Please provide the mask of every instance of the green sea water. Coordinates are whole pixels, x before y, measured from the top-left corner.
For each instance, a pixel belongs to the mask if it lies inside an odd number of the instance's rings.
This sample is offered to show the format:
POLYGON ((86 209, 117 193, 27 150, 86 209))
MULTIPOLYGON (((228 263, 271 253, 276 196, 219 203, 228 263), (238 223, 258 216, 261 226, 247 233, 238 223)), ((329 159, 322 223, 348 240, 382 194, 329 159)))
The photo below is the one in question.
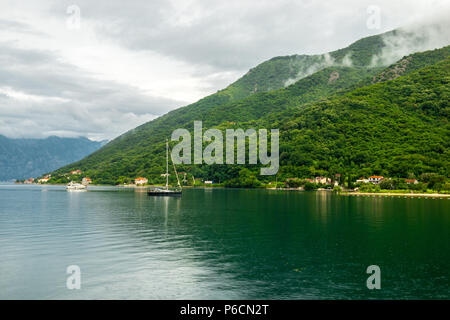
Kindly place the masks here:
POLYGON ((90 187, 88 192, 66 192, 63 186, 0 185, 0 299, 418 299, 449 299, 449 251, 450 201, 445 199, 353 197, 341 196, 328 192, 292 192, 268 190, 186 189, 181 198, 148 197, 145 192, 109 187, 90 187), (366 268, 375 264, 381 269, 381 290, 368 290, 366 268), (75 265, 80 268, 81 290, 67 289, 67 266, 75 265))

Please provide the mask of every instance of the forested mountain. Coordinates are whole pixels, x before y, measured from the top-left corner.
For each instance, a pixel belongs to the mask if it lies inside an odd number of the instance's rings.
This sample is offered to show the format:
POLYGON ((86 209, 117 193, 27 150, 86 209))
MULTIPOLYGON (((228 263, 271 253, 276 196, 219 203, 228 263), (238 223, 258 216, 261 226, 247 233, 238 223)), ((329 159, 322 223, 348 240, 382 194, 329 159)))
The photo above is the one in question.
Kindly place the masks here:
POLYGON ((45 139, 11 139, 4 136, 0 135, 0 181, 15 179, 24 179, 32 177, 36 177, 70 163, 81 159, 100 148, 105 142, 100 142, 92 141, 86 138, 69 138, 49 137, 45 139))
MULTIPOLYGON (((449 47, 411 55, 386 68, 373 64, 373 57, 382 51, 384 43, 380 35, 360 40, 347 48, 319 56, 295 56, 274 58, 253 69, 242 78, 227 88, 186 107, 178 109, 126 133, 83 160, 58 170, 56 174, 64 173, 72 169, 82 169, 98 183, 117 183, 126 182, 137 176, 145 176, 158 183, 164 170, 164 141, 177 128, 192 129, 194 120, 202 120, 205 128, 253 127, 280 128, 281 150, 280 180, 291 177, 309 177, 317 174, 330 176, 336 173, 355 175, 381 174, 397 176, 416 175, 426 172, 448 174, 448 127, 448 65, 449 47)), ((224 181, 237 178, 240 166, 186 166, 179 169, 192 173, 197 177, 224 181)), ((257 174, 256 166, 248 166, 251 173, 257 174)))
MULTIPOLYGON (((238 128, 280 128, 280 169, 278 176, 280 180, 293 177, 306 178, 316 176, 334 177, 337 173, 355 180, 360 176, 381 175, 391 177, 418 177, 426 172, 448 177, 450 165, 449 143, 450 89, 450 54, 445 59, 433 65, 410 72, 396 79, 358 88, 348 92, 340 92, 320 101, 304 104, 293 104, 282 111, 268 112, 257 120, 247 121, 237 121, 231 126, 238 128)), ((204 176, 217 181, 238 180, 242 173, 239 166, 205 166, 201 167, 204 176)), ((261 180, 266 178, 258 175, 258 171, 248 165, 247 177, 261 180)), ((214 126, 223 129, 230 127, 231 123, 227 122, 214 126)), ((428 55, 422 54, 409 57, 410 61, 428 55)), ((202 172, 195 166, 193 172, 198 175, 202 172)), ((449 46, 439 51, 448 53, 449 46)), ((431 55, 438 53, 434 50, 431 55)), ((435 62, 432 58, 429 63, 435 62)))
POLYGON ((448 121, 450 116, 450 56, 442 61, 391 81, 384 82, 357 89, 349 93, 329 100, 311 104, 303 107, 295 107, 273 116, 263 117, 258 122, 261 127, 271 125, 281 130, 281 161, 283 165, 280 174, 288 176, 307 176, 317 174, 332 175, 336 173, 351 174, 355 177, 376 174, 394 177, 418 176, 423 173, 435 173, 449 177, 450 162, 449 143, 450 134, 448 121))

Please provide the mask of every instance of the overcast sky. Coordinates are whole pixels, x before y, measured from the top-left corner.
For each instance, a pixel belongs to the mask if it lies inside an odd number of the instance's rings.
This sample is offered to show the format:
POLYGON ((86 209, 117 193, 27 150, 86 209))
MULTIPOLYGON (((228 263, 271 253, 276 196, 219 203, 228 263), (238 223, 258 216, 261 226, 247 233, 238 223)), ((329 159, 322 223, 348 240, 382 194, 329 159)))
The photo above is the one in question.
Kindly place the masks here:
POLYGON ((177 0, 118 1, 114 0, 34 1, 0 0, 0 134, 10 137, 85 136, 94 140, 110 139, 173 109, 193 102, 226 86, 263 61, 279 55, 324 53, 346 46, 362 37, 379 33, 410 24, 435 14, 449 13, 449 0, 329 0, 303 0, 289 1, 257 0, 253 1, 177 0), (376 28, 366 26, 375 4, 380 10, 380 26, 376 28))

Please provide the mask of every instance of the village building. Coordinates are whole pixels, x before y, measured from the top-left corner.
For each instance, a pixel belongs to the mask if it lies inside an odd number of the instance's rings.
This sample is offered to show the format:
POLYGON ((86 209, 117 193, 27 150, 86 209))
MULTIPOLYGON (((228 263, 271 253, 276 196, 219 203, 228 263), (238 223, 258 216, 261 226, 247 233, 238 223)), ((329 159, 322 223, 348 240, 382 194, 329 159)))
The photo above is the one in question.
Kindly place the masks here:
POLYGON ((148 179, 143 177, 139 177, 135 179, 135 184, 138 185, 144 185, 148 183, 148 179))
POLYGON ((92 182, 92 180, 88 177, 84 177, 82 180, 82 184, 85 185, 91 184, 92 182))
POLYGON ((331 179, 326 177, 316 177, 314 180, 315 183, 320 184, 318 183, 323 184, 331 184, 331 179))
POLYGON ((213 184, 213 181, 204 181, 204 184, 213 184))
POLYGON ((356 183, 368 183, 370 182, 369 179, 367 179, 363 177, 359 178, 357 181, 356 179, 356 183))
POLYGON ((40 183, 47 183, 49 181, 49 177, 44 177, 40 179, 37 181, 40 183))
POLYGON ((73 175, 78 175, 82 173, 82 171, 78 169, 70 172, 72 176, 73 175))
POLYGON ((385 178, 382 176, 372 176, 368 178, 369 182, 373 184, 378 184, 385 178))
POLYGON ((407 179, 404 181, 408 184, 412 184, 417 185, 419 183, 418 180, 414 179, 407 179))
POLYGON ((34 178, 30 178, 26 180, 25 179, 24 184, 32 184, 33 183, 35 179, 34 178))

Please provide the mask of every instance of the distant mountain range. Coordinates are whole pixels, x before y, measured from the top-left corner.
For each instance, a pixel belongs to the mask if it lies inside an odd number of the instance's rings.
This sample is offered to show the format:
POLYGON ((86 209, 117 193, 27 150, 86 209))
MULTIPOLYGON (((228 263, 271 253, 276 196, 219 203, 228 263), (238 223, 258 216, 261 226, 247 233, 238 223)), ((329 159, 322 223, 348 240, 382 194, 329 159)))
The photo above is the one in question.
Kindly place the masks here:
MULTIPOLYGON (((203 128, 280 128, 280 164, 279 179, 311 177, 315 175, 330 176, 337 174, 356 177, 377 174, 395 177, 417 176, 424 173, 433 173, 448 176, 450 165, 448 116, 450 47, 421 52, 412 49, 405 55, 399 55, 394 42, 414 44, 418 47, 430 40, 423 36, 403 31, 392 31, 385 34, 362 39, 345 48, 322 55, 298 55, 273 58, 259 65, 228 87, 185 107, 180 108, 125 133, 84 159, 55 171, 56 176, 74 169, 81 169, 97 183, 112 184, 126 182, 137 176, 148 177, 152 183, 161 182, 164 162, 164 142, 177 127, 192 130, 194 120, 203 120, 203 128)), ((276 179, 258 176, 258 166, 247 166, 246 177, 242 177, 241 166, 215 165, 181 166, 180 170, 201 178, 217 181, 231 181, 239 187, 239 179, 247 179, 249 175, 259 179, 276 179)))
POLYGON ((45 139, 13 139, 0 135, 0 181, 5 181, 15 179, 26 179, 32 177, 37 177, 45 173, 50 172, 63 166, 83 158, 102 147, 107 141, 97 142, 83 137, 77 138, 71 138, 49 137, 45 139))

